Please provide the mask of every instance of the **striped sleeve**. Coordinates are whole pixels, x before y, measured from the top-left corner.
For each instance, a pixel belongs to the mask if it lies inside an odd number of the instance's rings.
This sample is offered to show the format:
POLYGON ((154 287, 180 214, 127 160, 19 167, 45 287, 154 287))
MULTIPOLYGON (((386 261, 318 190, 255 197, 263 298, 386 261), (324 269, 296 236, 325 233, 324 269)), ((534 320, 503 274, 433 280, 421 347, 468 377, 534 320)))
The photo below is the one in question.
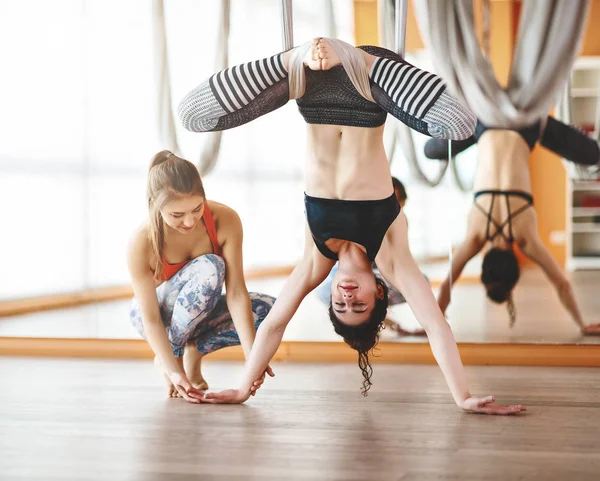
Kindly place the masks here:
POLYGON ((379 56, 374 61, 369 75, 372 83, 376 88, 372 89, 374 98, 382 108, 412 128, 424 134, 437 138, 459 140, 467 138, 473 134, 476 122, 474 114, 467 109, 449 94, 442 79, 434 74, 420 69, 404 61, 398 56, 398 60, 379 56))
POLYGON ((196 132, 223 130, 241 125, 284 105, 289 99, 289 89, 287 79, 287 72, 283 60, 283 52, 277 55, 232 67, 216 73, 185 96, 178 106, 179 117, 184 127, 188 130, 196 132))

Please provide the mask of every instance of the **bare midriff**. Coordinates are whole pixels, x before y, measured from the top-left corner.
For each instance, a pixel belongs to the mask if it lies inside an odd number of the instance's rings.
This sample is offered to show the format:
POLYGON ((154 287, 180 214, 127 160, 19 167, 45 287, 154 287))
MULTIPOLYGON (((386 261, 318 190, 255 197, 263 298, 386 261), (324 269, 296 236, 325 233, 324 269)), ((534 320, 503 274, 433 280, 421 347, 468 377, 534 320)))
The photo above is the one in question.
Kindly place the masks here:
POLYGON ((308 124, 307 168, 306 173, 306 193, 311 196, 325 198, 351 200, 375 200, 389 197, 393 192, 390 170, 383 144, 383 126, 375 128, 368 128, 333 125, 308 124))
POLYGON ((478 166, 474 187, 475 191, 495 189, 500 190, 518 190, 531 193, 531 183, 529 169, 530 150, 527 144, 517 132, 506 130, 487 130, 478 141, 478 166))

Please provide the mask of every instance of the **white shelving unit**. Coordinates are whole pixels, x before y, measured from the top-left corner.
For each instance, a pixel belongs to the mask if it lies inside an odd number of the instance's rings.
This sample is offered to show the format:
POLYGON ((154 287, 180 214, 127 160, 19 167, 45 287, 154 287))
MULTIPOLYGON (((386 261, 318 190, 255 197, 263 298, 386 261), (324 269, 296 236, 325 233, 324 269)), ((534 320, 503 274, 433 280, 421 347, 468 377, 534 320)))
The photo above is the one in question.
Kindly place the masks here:
MULTIPOLYGON (((572 162, 565 162, 568 174, 567 179, 567 266, 568 270, 591 269, 600 269, 600 179, 590 179, 582 176, 582 171, 577 169, 572 162)), ((579 57, 575 62, 569 84, 559 109, 559 117, 565 122, 590 131, 593 126, 593 137, 600 140, 600 56, 579 57)))

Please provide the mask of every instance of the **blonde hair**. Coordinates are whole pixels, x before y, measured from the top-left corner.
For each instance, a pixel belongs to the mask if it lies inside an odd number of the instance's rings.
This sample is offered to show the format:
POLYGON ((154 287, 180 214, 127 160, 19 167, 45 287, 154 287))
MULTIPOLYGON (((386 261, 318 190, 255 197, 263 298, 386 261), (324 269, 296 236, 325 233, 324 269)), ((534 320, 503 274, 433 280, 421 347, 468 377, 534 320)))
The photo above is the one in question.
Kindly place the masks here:
MULTIPOLYGON (((323 37, 331 46, 339 58, 351 82, 358 92, 367 100, 374 102, 371 91, 368 73, 364 59, 362 55, 357 48, 341 40, 323 37)), ((306 86, 306 81, 303 60, 305 56, 312 47, 312 42, 308 42, 299 46, 292 54, 289 61, 288 72, 288 76, 290 95, 290 99, 297 99, 303 96, 306 86)))
POLYGON ((149 212, 149 230, 148 235, 151 246, 156 258, 155 277, 160 279, 163 269, 163 260, 165 236, 164 222, 160 210, 169 202, 187 195, 199 195, 205 198, 205 193, 199 173, 194 164, 173 154, 167 150, 163 150, 155 155, 152 160, 149 169, 147 185, 147 196, 149 212))

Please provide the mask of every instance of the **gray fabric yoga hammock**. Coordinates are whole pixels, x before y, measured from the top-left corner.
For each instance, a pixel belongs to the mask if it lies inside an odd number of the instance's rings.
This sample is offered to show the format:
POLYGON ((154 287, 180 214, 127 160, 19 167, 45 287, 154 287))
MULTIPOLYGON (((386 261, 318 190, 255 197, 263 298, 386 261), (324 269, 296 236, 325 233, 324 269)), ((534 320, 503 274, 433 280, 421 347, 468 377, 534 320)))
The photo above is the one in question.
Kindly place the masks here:
POLYGON ((469 107, 485 125, 503 128, 516 128, 531 125, 547 115, 550 108, 555 104, 571 70, 573 62, 578 52, 589 5, 589 1, 555 0, 524 0, 508 86, 504 87, 499 84, 489 60, 484 56, 476 36, 472 0, 419 0, 414 2, 421 31, 430 50, 436 72, 446 81, 452 94, 469 107))

